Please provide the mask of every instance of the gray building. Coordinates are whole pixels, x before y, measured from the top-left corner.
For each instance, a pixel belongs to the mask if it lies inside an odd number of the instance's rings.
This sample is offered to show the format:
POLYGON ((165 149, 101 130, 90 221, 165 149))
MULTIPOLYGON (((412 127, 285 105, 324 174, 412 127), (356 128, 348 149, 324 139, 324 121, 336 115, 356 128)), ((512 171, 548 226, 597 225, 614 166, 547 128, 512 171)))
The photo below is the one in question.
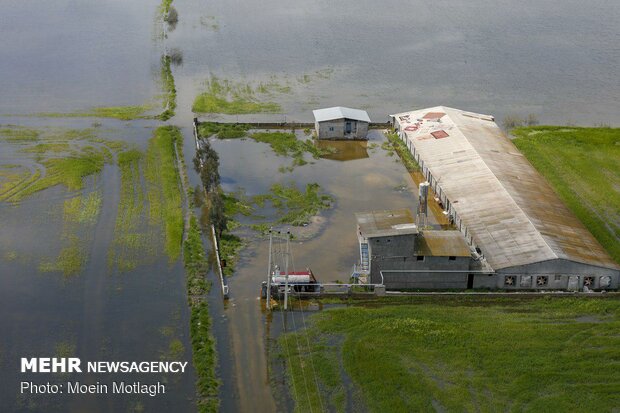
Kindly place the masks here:
POLYGON ((431 108, 391 115, 392 125, 412 154, 452 221, 463 235, 470 248, 476 251, 474 258, 492 274, 474 274, 472 286, 476 288, 505 289, 558 289, 579 290, 586 288, 597 290, 619 288, 620 265, 614 261, 588 230, 559 198, 547 182, 534 168, 497 126, 492 116, 479 114, 440 106, 431 108))
POLYGON ((316 135, 318 139, 366 139, 367 136, 370 119, 366 111, 342 107, 333 107, 329 108, 314 110, 315 126, 316 135))
POLYGON ((399 290, 414 289, 464 289, 468 287, 469 276, 472 266, 471 252, 460 231, 419 231, 408 208, 389 211, 376 211, 356 214, 360 249, 361 272, 369 274, 371 283, 385 285, 387 289, 399 290))

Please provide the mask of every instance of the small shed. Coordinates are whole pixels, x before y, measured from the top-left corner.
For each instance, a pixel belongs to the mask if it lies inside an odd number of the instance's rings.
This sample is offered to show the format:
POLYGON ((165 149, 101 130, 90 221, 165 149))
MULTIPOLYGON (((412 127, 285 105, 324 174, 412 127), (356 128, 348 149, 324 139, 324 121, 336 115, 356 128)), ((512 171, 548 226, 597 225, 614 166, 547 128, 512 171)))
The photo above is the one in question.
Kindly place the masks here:
POLYGON ((314 110, 315 125, 316 135, 318 139, 366 139, 369 125, 370 119, 366 111, 344 107, 333 107, 329 108, 314 110))

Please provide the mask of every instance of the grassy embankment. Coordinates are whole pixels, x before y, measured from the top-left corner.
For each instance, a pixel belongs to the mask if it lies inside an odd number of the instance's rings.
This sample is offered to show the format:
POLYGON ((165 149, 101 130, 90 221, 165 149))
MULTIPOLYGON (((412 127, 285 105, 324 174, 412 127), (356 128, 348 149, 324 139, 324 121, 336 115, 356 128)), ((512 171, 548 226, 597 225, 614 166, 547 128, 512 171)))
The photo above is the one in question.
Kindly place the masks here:
POLYGON ((117 161, 121 174, 121 183, 119 207, 115 225, 114 238, 108 253, 108 265, 121 271, 129 271, 144 263, 150 262, 159 255, 159 249, 161 245, 171 263, 179 258, 181 251, 183 228, 182 196, 179 187, 179 172, 176 165, 175 148, 180 151, 182 143, 182 135, 176 126, 162 126, 155 130, 145 153, 135 149, 129 149, 119 154, 117 161))
POLYGON ((347 404, 357 411, 384 412, 441 411, 513 411, 578 412, 613 411, 620 403, 619 382, 620 339, 616 333, 620 328, 620 300, 571 298, 507 299, 466 297, 442 298, 410 298, 382 308, 357 306, 327 310, 312 316, 308 330, 287 334, 280 338, 281 356, 286 361, 287 377, 296 406, 295 412, 344 411, 347 404))
POLYGON ((383 143, 381 147, 388 152, 388 155, 392 156, 395 151, 398 155, 406 168, 409 172, 419 171, 419 166, 413 157, 413 156, 403 141, 399 137, 397 133, 390 132, 385 134, 387 141, 383 143))
POLYGON ((208 271, 208 262, 204 252, 200 227, 195 217, 191 216, 189 230, 183 247, 184 251, 184 263, 186 271, 186 282, 188 294, 188 301, 191 313, 190 329, 193 354, 193 362, 197 377, 197 388, 198 396, 197 407, 200 412, 217 412, 219 405, 218 393, 219 383, 217 379, 215 370, 216 362, 215 342, 210 332, 211 320, 208 310, 208 305, 206 298, 211 285, 206 281, 205 276, 208 271))
POLYGON ((156 118, 165 121, 169 119, 175 115, 176 103, 176 90, 174 78, 171 69, 171 56, 162 56, 161 63, 161 85, 163 93, 162 96, 162 105, 163 111, 156 118))
POLYGON ((196 113, 242 114, 265 113, 277 113, 281 112, 281 108, 279 104, 269 101, 261 101, 266 97, 270 97, 273 92, 284 93, 288 93, 289 89, 275 82, 258 84, 256 87, 246 83, 237 83, 224 79, 220 79, 215 76, 211 76, 211 78, 205 82, 205 90, 196 97, 191 110, 196 113))
POLYGON ((546 126, 517 128, 510 132, 517 137, 513 141, 518 148, 547 180, 569 208, 584 224, 616 261, 620 261, 620 128, 589 128, 546 126))

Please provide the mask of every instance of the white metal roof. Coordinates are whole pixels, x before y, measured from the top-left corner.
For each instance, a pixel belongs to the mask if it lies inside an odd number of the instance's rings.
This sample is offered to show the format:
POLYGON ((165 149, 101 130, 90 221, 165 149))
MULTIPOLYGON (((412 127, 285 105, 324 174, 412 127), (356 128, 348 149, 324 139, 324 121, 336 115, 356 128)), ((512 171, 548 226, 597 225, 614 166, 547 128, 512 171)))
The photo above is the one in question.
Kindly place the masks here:
POLYGON ((349 119, 367 122, 370 123, 370 119, 366 111, 362 110, 343 107, 337 106, 339 107, 335 107, 313 110, 313 113, 316 121, 319 122, 344 118, 349 119))
POLYGON ((438 184, 475 243, 481 248, 489 264, 496 270, 560 258, 572 261, 609 268, 620 268, 585 227, 564 204, 546 181, 533 167, 496 125, 492 117, 441 106, 392 115, 438 184))

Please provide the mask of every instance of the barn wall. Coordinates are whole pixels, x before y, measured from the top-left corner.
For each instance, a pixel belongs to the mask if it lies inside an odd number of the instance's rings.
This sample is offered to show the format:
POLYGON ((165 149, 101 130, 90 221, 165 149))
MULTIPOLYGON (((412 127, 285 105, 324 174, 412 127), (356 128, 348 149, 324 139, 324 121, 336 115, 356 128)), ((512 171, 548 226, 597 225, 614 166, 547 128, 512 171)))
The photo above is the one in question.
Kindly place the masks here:
POLYGON ((365 139, 368 132, 368 123, 360 121, 343 119, 334 120, 319 122, 315 122, 315 128, 317 132, 317 137, 320 139, 365 139), (345 128, 346 122, 352 122, 353 129, 356 132, 346 135, 345 132, 345 128), (334 127, 334 131, 329 131, 330 127, 334 127))
POLYGON ((494 276, 476 276, 474 280, 474 288, 481 288, 515 290, 582 290, 584 285, 585 277, 593 277, 589 289, 619 289, 619 283, 620 271, 560 259, 537 263, 498 270, 494 276), (610 286, 601 286, 601 277, 610 277, 610 286), (537 277, 546 277, 546 285, 538 285, 537 277), (507 285, 506 277, 513 277, 513 285, 507 285))
POLYGON ((400 235, 372 238, 368 240, 371 263, 371 282, 376 284, 383 282, 387 289, 465 289, 467 285, 467 272, 471 261, 470 257, 455 257, 455 260, 451 260, 447 257, 441 257, 425 256, 423 261, 418 261, 414 253, 416 235, 400 235), (384 273, 382 278, 380 272, 385 270, 439 270, 462 271, 464 273, 431 273, 427 272, 411 273, 384 273))

